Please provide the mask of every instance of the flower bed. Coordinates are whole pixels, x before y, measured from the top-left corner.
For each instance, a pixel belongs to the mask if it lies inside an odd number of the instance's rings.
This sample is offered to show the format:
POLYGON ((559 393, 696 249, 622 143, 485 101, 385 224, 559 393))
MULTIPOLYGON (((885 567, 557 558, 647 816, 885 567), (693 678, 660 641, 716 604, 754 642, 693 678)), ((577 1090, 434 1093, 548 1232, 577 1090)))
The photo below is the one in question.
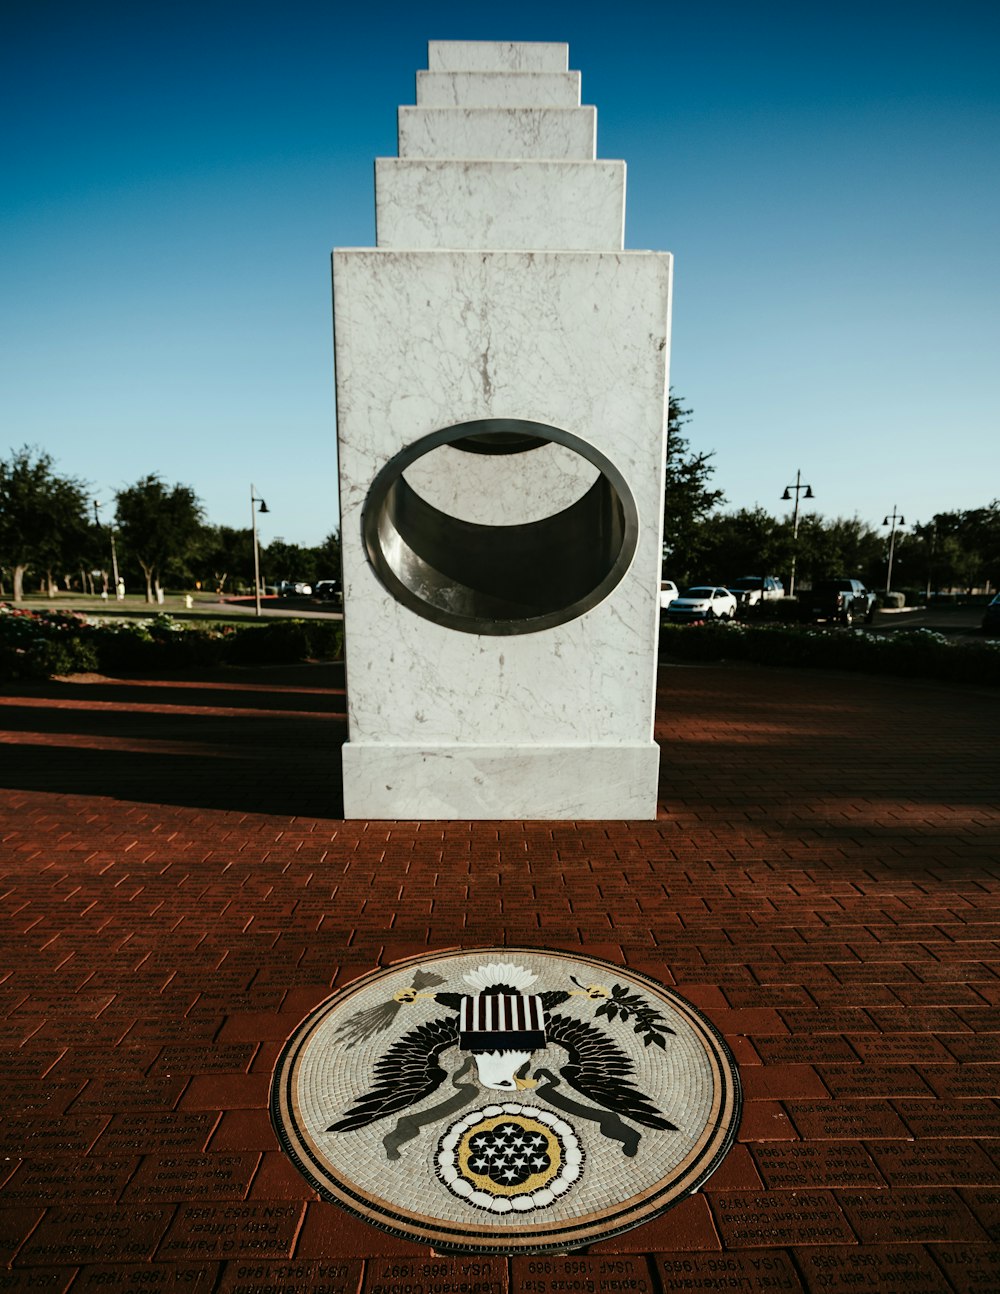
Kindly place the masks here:
POLYGON ((163 614, 140 620, 94 620, 72 613, 24 610, 0 604, 0 679, 50 677, 54 675, 94 671, 110 673, 155 670, 179 670, 227 664, 288 663, 306 659, 338 659, 342 653, 343 631, 341 622, 324 620, 276 620, 263 624, 219 626, 176 621, 163 614))
POLYGON ((0 603, 0 679, 23 678, 43 678, 58 674, 89 671, 97 668, 98 659, 96 645, 85 636, 82 618, 71 613, 53 612, 34 612, 13 608, 0 603))
POLYGON ((1000 686, 1000 642, 957 642, 933 631, 920 629, 885 635, 856 630, 729 623, 704 623, 689 625, 662 625, 660 639, 662 657, 700 661, 743 660, 772 665, 824 668, 1000 686))

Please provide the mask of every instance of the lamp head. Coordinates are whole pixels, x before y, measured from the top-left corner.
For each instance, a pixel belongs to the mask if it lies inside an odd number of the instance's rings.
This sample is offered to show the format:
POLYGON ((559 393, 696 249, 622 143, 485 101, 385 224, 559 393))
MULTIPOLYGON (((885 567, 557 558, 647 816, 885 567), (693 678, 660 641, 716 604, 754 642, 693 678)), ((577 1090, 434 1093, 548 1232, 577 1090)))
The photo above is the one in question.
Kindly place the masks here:
POLYGON ((811 499, 815 497, 811 486, 807 485, 806 487, 805 496, 806 499, 811 499))
POLYGON ((791 499, 790 488, 786 487, 782 496, 781 497, 782 500, 788 501, 791 499))
POLYGON ((262 499, 259 501, 260 505, 258 511, 259 513, 264 514, 270 513, 265 501, 262 499))

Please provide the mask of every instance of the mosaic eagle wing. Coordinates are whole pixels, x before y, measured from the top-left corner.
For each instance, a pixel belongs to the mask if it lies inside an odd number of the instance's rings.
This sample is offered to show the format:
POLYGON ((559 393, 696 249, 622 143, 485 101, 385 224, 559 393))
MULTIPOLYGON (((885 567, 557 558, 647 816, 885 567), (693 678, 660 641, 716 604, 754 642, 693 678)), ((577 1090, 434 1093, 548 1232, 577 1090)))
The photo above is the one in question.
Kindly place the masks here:
POLYGON ((457 1018, 435 1019, 418 1026, 397 1040, 374 1065, 374 1087, 337 1121, 327 1128, 327 1132, 345 1132, 366 1126, 416 1104, 436 1091, 448 1074, 439 1062, 440 1054, 447 1048, 458 1043, 459 1035, 457 1018))
POLYGON ((585 1021, 550 1013, 546 1023, 546 1041, 563 1047, 569 1054, 569 1060, 560 1070, 561 1077, 587 1099, 633 1121, 649 1127, 672 1131, 677 1129, 633 1083, 634 1065, 627 1055, 600 1029, 585 1021))

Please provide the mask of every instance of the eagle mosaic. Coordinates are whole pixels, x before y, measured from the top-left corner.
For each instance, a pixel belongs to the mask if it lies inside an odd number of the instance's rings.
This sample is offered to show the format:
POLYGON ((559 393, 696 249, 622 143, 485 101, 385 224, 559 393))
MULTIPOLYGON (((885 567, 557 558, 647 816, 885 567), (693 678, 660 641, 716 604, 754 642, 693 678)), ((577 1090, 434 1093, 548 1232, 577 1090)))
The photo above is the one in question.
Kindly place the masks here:
POLYGON ((444 1013, 409 1030, 386 1050, 374 1067, 372 1088, 326 1130, 330 1132, 350 1131, 396 1115, 401 1116, 383 1141, 389 1159, 399 1158, 401 1144, 418 1135, 420 1128, 476 1099, 477 1091, 473 1083, 463 1084, 463 1094, 425 1111, 419 1118, 401 1114, 436 1093, 450 1076, 444 1057, 453 1047, 468 1058, 452 1079, 464 1078, 473 1066, 479 1087, 506 1093, 534 1089, 537 1096, 560 1109, 598 1123, 603 1134, 620 1142, 625 1156, 636 1155, 643 1126, 676 1131, 676 1125, 634 1084, 634 1063, 599 1024, 599 1019, 635 1021, 634 1030, 649 1043, 664 1047, 666 1036, 674 1032, 654 1007, 622 985, 582 984, 571 977, 574 988, 529 993, 539 977, 523 966, 513 963, 488 963, 464 975, 466 992, 437 988, 445 982, 441 976, 418 969, 410 985, 396 992, 391 1000, 352 1015, 339 1030, 346 1047, 388 1029, 402 1009, 418 1000, 433 1000, 444 1013), (593 1023, 558 1012, 558 1007, 575 997, 596 1004, 593 1023), (567 1086, 586 1099, 583 1103, 566 1095, 567 1086))
POLYGON ((691 1191, 715 1168, 734 1137, 740 1110, 739 1077, 725 1044, 701 1013, 674 991, 630 969, 554 949, 448 950, 370 972, 315 1008, 286 1043, 275 1069, 270 1112, 282 1146, 319 1193, 392 1232, 446 1249, 512 1253, 578 1246, 639 1224, 691 1191))

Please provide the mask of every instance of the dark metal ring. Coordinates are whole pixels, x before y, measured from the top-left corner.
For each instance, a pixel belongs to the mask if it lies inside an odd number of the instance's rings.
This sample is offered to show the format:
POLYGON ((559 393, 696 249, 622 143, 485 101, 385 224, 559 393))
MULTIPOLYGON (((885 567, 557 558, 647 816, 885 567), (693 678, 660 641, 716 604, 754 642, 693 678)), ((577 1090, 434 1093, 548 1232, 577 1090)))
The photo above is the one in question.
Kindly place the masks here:
MULTIPOLYGON (((625 479, 611 461, 586 441, 562 429, 528 420, 482 419, 442 428, 408 445, 382 468, 371 485, 362 514, 362 538, 371 564, 382 585, 407 609, 442 626, 471 634, 516 635, 552 628, 583 615, 607 597, 630 567, 638 539, 638 512, 625 479), (463 450, 474 442, 482 453, 510 453, 509 445, 519 442, 526 448, 553 442, 573 450, 601 473, 587 492, 567 508, 542 520, 514 525, 482 525, 454 517, 428 504, 403 478, 406 468, 434 449, 459 442, 463 450)), ((526 485, 530 484, 530 457, 525 462, 526 485)))

